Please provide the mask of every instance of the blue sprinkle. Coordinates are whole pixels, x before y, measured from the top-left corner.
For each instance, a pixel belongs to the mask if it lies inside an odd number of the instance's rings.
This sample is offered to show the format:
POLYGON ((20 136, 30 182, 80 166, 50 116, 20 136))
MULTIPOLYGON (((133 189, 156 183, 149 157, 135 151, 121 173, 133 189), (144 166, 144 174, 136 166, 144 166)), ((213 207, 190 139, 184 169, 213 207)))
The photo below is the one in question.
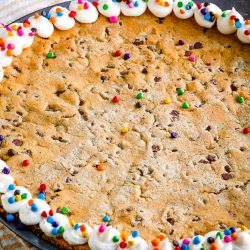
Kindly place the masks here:
POLYGON ((45 195, 41 193, 40 192, 37 196, 38 199, 45 200, 45 195))
POLYGON ((200 244, 201 242, 201 241, 199 236, 196 236, 193 240, 193 244, 196 245, 200 244))
POLYGON ((241 28, 242 26, 241 22, 237 21, 235 24, 236 28, 241 28))
POLYGON ((58 229, 54 228, 51 230, 51 232, 53 235, 57 235, 58 233, 58 229))
POLYGON ((36 204, 34 202, 31 206, 31 210, 34 212, 38 211, 38 208, 36 204))
POLYGON ((204 19, 208 21, 209 21, 211 17, 210 14, 206 14, 205 16, 204 14, 204 19))
POLYGON ((52 18, 51 17, 51 14, 50 13, 46 13, 46 16, 44 16, 48 19, 52 18))
POLYGON ((14 184, 10 184, 8 187, 9 190, 14 190, 15 189, 15 185, 14 184))
POLYGON ((188 3, 185 7, 186 10, 190 10, 192 8, 188 3))
POLYGON ((229 229, 225 229, 224 232, 225 235, 231 235, 231 230, 229 229))
POLYGON ((135 238, 139 236, 139 232, 137 231, 133 231, 132 233, 132 237, 135 238))
POLYGON ((235 231, 237 230, 233 227, 228 228, 230 229, 231 233, 237 232, 235 231))
POLYGON ((112 2, 115 2, 113 3, 118 2, 116 0, 112 0, 112 2))
POLYGON ((11 204, 15 203, 15 197, 9 197, 8 200, 9 203, 11 204))
POLYGON ((189 250, 189 246, 185 244, 182 244, 181 249, 182 250, 189 250))
POLYGON ((52 224, 52 227, 57 228, 59 225, 55 220, 52 224))
POLYGON ((134 4, 135 7, 138 7, 139 5, 138 1, 137 0, 134 4))
POLYGON ((74 226, 74 230, 78 230, 80 227, 80 225, 79 224, 75 224, 74 226))
POLYGON ((57 12, 57 16, 61 16, 59 17, 63 16, 63 12, 57 12))
POLYGON ((50 216, 47 218, 47 222, 51 224, 55 221, 54 220, 53 217, 50 216))
POLYGON ((106 214, 103 218, 103 221, 108 222, 112 221, 111 220, 109 216, 107 215, 106 214))
POLYGON ((10 221, 14 221, 15 218, 13 214, 8 214, 6 217, 7 221, 12 222, 10 221))
POLYGON ((125 53, 124 56, 124 60, 128 60, 131 56, 129 53, 125 53))

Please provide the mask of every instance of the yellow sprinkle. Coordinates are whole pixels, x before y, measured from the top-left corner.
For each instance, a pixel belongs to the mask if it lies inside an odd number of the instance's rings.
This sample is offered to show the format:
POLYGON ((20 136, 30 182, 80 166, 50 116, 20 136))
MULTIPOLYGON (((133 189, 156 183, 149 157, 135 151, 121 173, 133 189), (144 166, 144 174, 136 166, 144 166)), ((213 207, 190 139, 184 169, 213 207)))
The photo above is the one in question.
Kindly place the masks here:
POLYGON ((83 8, 83 5, 79 5, 78 8, 78 10, 83 10, 84 6, 83 8))
POLYGON ((75 221, 74 220, 70 220, 70 225, 73 227, 75 225, 75 221))
POLYGON ((8 36, 13 36, 14 35, 12 31, 10 31, 9 33, 8 31, 8 36))
POLYGON ((168 104, 172 102, 172 100, 170 98, 166 98, 162 101, 166 104, 168 104))
POLYGON ((15 197, 16 201, 20 201, 21 199, 21 195, 16 195, 15 197))
POLYGON ((122 231, 120 235, 122 239, 124 241, 126 241, 128 238, 128 236, 126 232, 124 230, 123 233, 122 231))
POLYGON ((131 246, 132 246, 136 243, 135 242, 134 240, 130 240, 129 242, 128 240, 128 245, 131 246))
POLYGON ((235 21, 234 20, 230 20, 230 24, 232 27, 235 23, 235 21))
POLYGON ((87 232, 86 231, 82 233, 82 237, 84 238, 88 238, 88 236, 89 236, 87 232))
POLYGON ((242 225, 241 230, 242 232, 246 232, 247 231, 247 227, 243 226, 242 225))
POLYGON ((121 133, 127 133, 128 132, 128 128, 129 127, 125 126, 121 128, 121 133))

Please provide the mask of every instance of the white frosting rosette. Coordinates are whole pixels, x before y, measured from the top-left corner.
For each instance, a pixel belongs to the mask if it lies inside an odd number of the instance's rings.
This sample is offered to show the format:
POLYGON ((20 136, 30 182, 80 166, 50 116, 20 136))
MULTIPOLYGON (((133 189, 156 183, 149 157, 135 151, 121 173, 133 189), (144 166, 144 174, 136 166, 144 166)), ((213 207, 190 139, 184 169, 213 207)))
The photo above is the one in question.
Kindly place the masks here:
POLYGON ((232 246, 232 242, 230 242, 226 243, 223 239, 224 238, 224 234, 220 232, 216 231, 212 231, 208 233, 203 237, 205 238, 204 245, 206 248, 210 249, 211 244, 216 244, 218 248, 218 249, 223 250, 233 250, 232 246), (220 235, 222 236, 218 236, 218 233, 222 234, 220 235), (210 241, 209 239, 210 237, 210 241))
POLYGON ((39 199, 32 199, 34 200, 29 200, 19 211, 19 218, 22 223, 26 225, 35 225, 39 223, 43 218, 42 218, 41 214, 44 210, 47 214, 49 212, 50 208, 48 204, 43 200, 39 199))
POLYGON ((121 6, 119 2, 114 2, 111 0, 100 0, 98 1, 98 5, 97 7, 99 12, 103 15, 107 17, 109 17, 116 16, 116 17, 120 15, 121 10, 121 6))
POLYGON ((99 227, 94 228, 89 238, 88 243, 91 249, 92 250, 116 250, 119 244, 120 240, 120 232, 111 226, 106 227, 105 225, 102 225, 99 227))
POLYGON ((235 32, 236 32, 237 28, 241 28, 241 27, 243 23, 243 18, 233 7, 232 10, 227 10, 222 12, 222 13, 217 19, 217 27, 220 33, 221 32, 223 34, 231 34, 235 32))
POLYGON ((0 66, 0 82, 3 80, 4 74, 3 68, 0 66))
POLYGON ((197 23, 198 24, 203 27, 206 28, 212 28, 215 23, 217 18, 221 13, 222 12, 220 8, 216 5, 212 3, 209 3, 205 2, 207 3, 197 4, 197 8, 198 7, 194 12, 194 16, 197 23))
POLYGON ((70 226, 68 218, 62 214, 58 213, 54 213, 53 216, 50 216, 50 215, 46 218, 42 219, 39 224, 40 229, 48 236, 53 237, 58 237, 62 236, 62 233, 70 226))
POLYGON ((195 236, 190 240, 190 244, 188 245, 190 250, 199 250, 201 249, 203 245, 205 240, 204 236, 198 235, 196 236, 195 236))
POLYGON ((75 11, 76 13, 75 19, 79 22, 82 23, 92 23, 96 21, 98 17, 98 12, 95 6, 91 3, 86 0, 75 0, 71 2, 69 8, 71 11, 75 11))
POLYGON ((118 250, 123 250, 121 249, 128 250, 148 250, 148 245, 145 240, 138 236, 136 237, 129 236, 127 240, 120 243, 120 244, 117 249, 118 250))
POLYGON ((237 232, 237 236, 236 238, 233 242, 233 250, 249 250, 250 248, 250 231, 248 230, 246 231, 241 231, 237 232))
POLYGON ((173 7, 173 0, 149 0, 148 3, 148 7, 152 14, 156 16, 157 17, 162 18, 167 16, 172 13, 173 7))
POLYGON ((250 44, 250 20, 246 20, 243 24, 242 27, 237 30, 237 36, 239 40, 243 43, 248 44, 250 44))
POLYGON ((151 242, 151 243, 149 247, 149 250, 159 249, 160 250, 173 250, 172 244, 171 244, 167 238, 164 239, 156 238, 152 241, 151 242))
POLYGON ((30 27, 36 30, 36 34, 43 38, 48 38, 52 35, 54 31, 54 27, 50 21, 46 18, 45 17, 38 14, 38 13, 34 13, 36 14, 28 19, 30 23, 30 27))
POLYGON ((8 213, 16 213, 27 203, 30 198, 31 200, 31 195, 29 191, 25 188, 21 186, 15 186, 14 184, 10 184, 6 193, 2 195, 1 199, 4 210, 8 213))
POLYGON ((59 6, 54 6, 49 12, 49 16, 48 14, 49 19, 54 25, 57 29, 62 30, 68 30, 74 27, 75 23, 74 17, 75 15, 71 13, 71 14, 69 10, 63 7, 59 6), (68 16, 70 15, 72 15, 72 17, 68 16))
POLYGON ((139 16, 143 14, 146 10, 147 9, 147 5, 146 1, 140 0, 129 0, 131 1, 127 2, 122 1, 121 4, 121 11, 123 15, 128 16, 139 16))
POLYGON ((175 15, 175 16, 181 19, 187 19, 193 16, 194 12, 197 7, 195 3, 191 0, 175 0, 173 4, 173 11, 175 15))
POLYGON ((82 223, 77 223, 72 227, 66 228, 63 234, 63 237, 69 244, 74 245, 82 245, 87 243, 90 235, 92 231, 92 228, 86 224, 82 223))

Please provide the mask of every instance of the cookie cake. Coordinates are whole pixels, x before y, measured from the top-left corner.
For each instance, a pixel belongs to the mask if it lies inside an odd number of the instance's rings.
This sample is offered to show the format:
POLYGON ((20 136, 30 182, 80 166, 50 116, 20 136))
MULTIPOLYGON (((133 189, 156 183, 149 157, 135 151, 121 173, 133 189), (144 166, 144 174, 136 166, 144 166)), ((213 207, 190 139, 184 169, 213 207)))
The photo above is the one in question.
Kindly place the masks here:
POLYGON ((62 249, 121 250, 250 250, 250 198, 250 109, 249 105, 250 83, 250 21, 243 18, 234 8, 224 11, 214 4, 208 2, 196 4, 188 0, 136 0, 122 1, 102 0, 92 3, 82 0, 70 1, 69 9, 61 6, 52 7, 48 12, 36 13, 22 23, 1 24, 0 39, 0 128, 0 172, 1 214, 9 221, 14 221, 20 230, 25 227, 62 249))

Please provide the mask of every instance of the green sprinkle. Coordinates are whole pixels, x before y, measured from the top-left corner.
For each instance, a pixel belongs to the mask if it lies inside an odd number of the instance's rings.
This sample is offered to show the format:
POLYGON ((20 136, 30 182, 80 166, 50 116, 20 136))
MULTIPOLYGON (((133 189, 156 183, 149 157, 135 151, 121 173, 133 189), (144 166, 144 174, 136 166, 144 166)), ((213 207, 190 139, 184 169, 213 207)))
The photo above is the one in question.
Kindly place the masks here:
POLYGON ((103 6, 103 10, 108 10, 109 7, 108 4, 104 4, 103 6))
POLYGON ((21 199, 26 199, 27 197, 27 193, 23 193, 21 196, 21 199))
POLYGON ((207 248, 203 247, 201 247, 200 250, 207 250, 207 248))
POLYGON ((216 237, 217 239, 219 237, 221 240, 223 238, 223 234, 221 232, 217 232, 216 237))
POLYGON ((64 227, 60 226, 58 230, 58 233, 63 233, 64 231, 64 227))
POLYGON ((244 103, 245 100, 244 97, 240 96, 238 96, 236 100, 237 100, 238 103, 244 103))
POLYGON ((66 215, 69 213, 69 209, 67 207, 63 207, 61 210, 62 215, 63 214, 67 214, 66 215))
POLYGON ((140 91, 137 95, 137 99, 143 99, 143 93, 141 92, 140 91))
POLYGON ((226 12, 223 12, 221 16, 224 17, 226 17, 227 13, 226 15, 226 12))
POLYGON ((55 58, 56 57, 54 52, 48 52, 47 57, 48 58, 55 58))
POLYGON ((194 3, 193 2, 189 2, 188 5, 192 7, 193 7, 194 3))
POLYGON ((182 108, 188 109, 189 108, 189 104, 186 102, 185 102, 182 104, 182 108))
POLYGON ((120 236, 113 236, 112 241, 114 242, 118 242, 120 240, 119 237, 120 236))
POLYGON ((183 7, 183 4, 180 0, 177 5, 178 5, 179 8, 183 7))
POLYGON ((178 88, 177 91, 178 95, 183 95, 185 91, 184 89, 180 88, 178 88))
POLYGON ((147 3, 149 0, 143 0, 143 2, 147 3))

